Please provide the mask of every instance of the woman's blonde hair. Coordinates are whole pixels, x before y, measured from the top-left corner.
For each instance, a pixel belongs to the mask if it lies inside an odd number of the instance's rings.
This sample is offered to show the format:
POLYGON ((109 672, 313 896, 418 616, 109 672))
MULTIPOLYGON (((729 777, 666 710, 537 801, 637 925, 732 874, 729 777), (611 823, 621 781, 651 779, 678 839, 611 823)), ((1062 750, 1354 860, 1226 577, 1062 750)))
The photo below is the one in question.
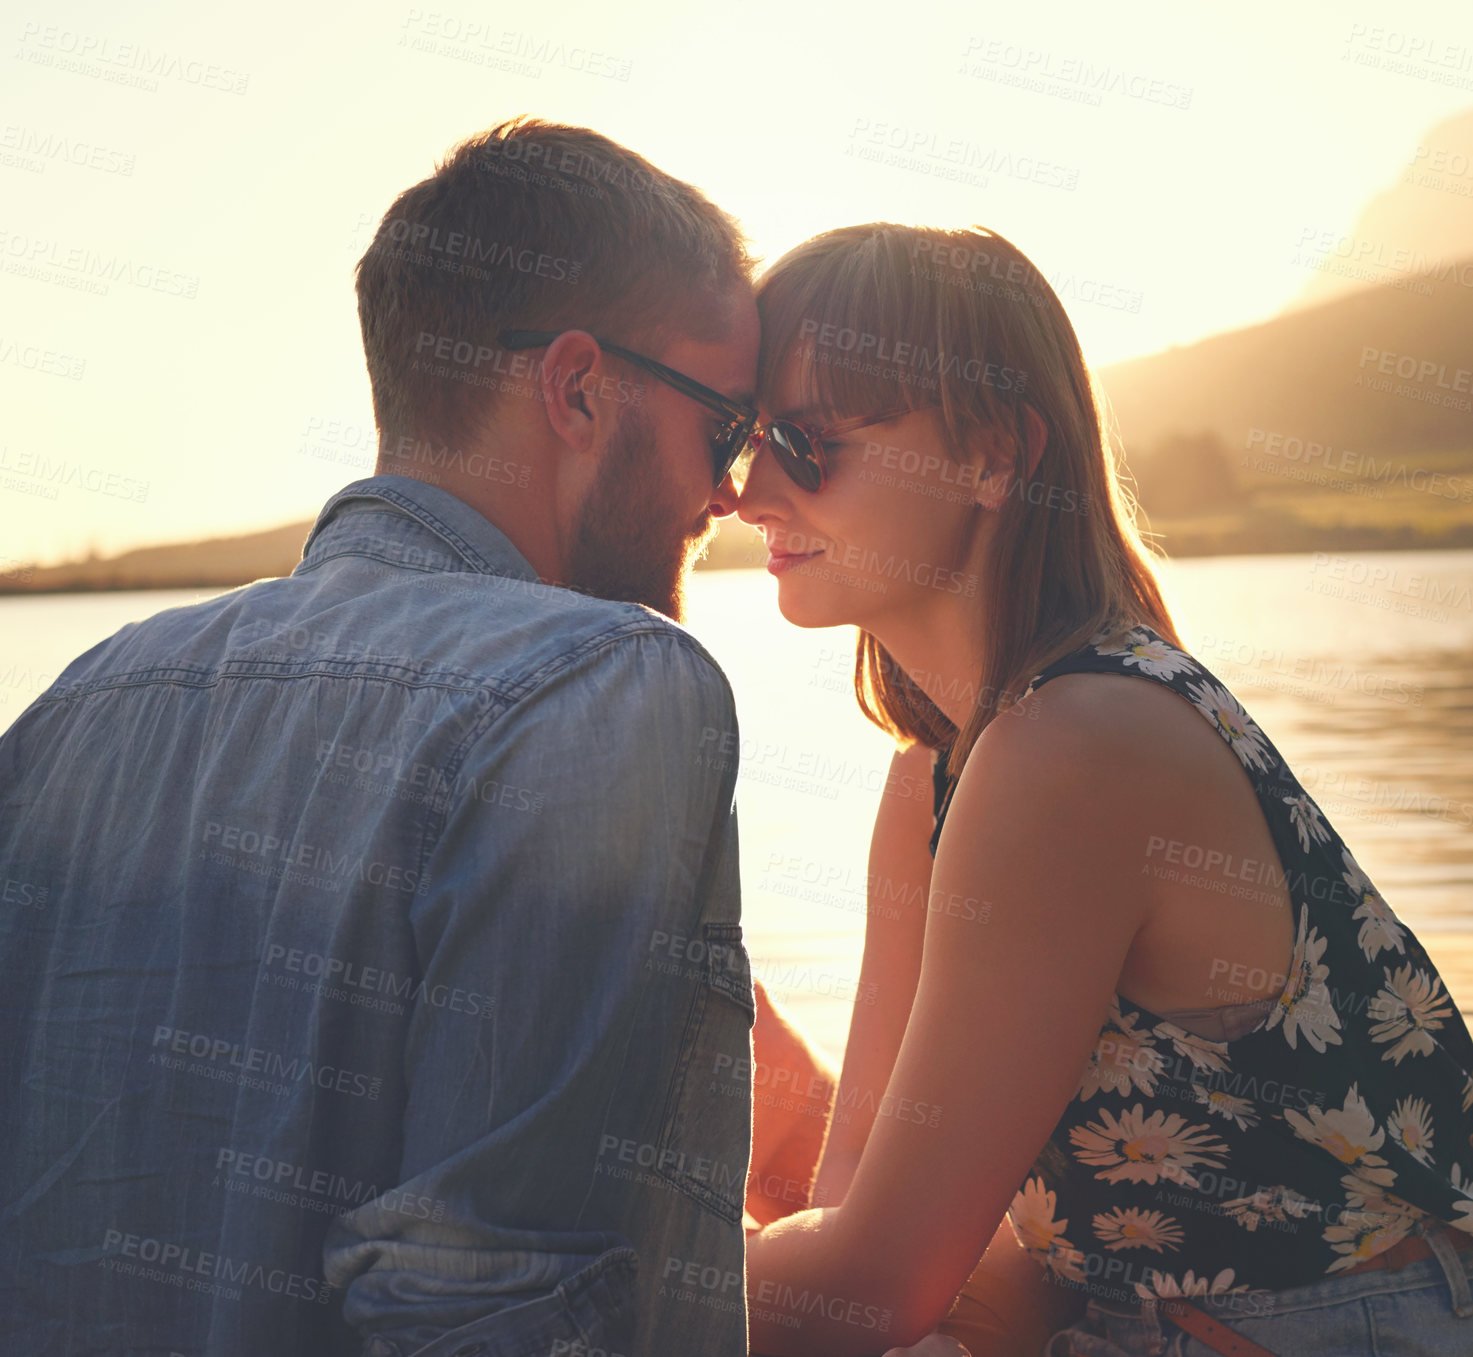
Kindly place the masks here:
POLYGON ((788 357, 798 355, 817 406, 835 418, 886 408, 939 406, 949 452, 958 460, 981 431, 997 427, 1011 435, 1014 449, 1027 449, 1026 402, 1047 428, 1047 442, 1032 476, 1020 455, 984 564, 978 620, 985 618, 983 663, 971 714, 959 731, 872 635, 861 630, 856 650, 855 693, 865 716, 904 744, 916 741, 947 752, 949 777, 956 778, 972 746, 993 718, 1016 702, 1032 675, 1101 632, 1144 621, 1176 646, 1181 644, 1154 576, 1151 553, 1135 526, 1136 502, 1118 477, 1104 401, 1091 379, 1071 323, 1048 281, 1009 240, 983 227, 952 231, 878 223, 829 231, 794 248, 770 267, 757 286, 762 332, 757 389, 770 396, 788 357))

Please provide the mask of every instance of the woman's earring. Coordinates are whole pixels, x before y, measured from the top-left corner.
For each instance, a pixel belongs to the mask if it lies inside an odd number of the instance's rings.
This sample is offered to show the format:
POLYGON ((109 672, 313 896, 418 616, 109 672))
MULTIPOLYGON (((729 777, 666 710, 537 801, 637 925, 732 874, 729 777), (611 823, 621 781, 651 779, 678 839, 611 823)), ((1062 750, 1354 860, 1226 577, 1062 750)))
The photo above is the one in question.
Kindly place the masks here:
POLYGON ((995 511, 1001 507, 1007 496, 1009 478, 1011 473, 1006 469, 1000 469, 988 474, 979 481, 974 500, 975 507, 995 511))

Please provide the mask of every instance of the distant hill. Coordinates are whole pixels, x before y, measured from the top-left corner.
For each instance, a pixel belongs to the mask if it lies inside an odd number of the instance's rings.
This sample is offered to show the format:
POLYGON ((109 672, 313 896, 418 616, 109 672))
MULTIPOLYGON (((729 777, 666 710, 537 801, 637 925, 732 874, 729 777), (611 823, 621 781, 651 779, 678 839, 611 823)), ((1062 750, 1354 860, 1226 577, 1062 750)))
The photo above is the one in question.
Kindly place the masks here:
MULTIPOLYGON (((1125 469, 1145 512, 1142 526, 1169 555, 1473 546, 1473 115, 1471 110, 1432 129, 1414 149, 1398 183, 1372 200, 1349 233, 1318 223, 1341 247, 1392 263, 1358 275, 1308 265, 1310 281, 1282 314, 1266 322, 1104 368, 1099 373, 1124 445, 1125 469), (1417 258, 1435 268, 1432 277, 1414 272, 1417 258)), ((305 520, 266 532, 146 548, 52 567, 22 566, 0 575, 0 592, 235 585, 292 571, 312 523, 305 520)), ((760 567, 767 557, 756 532, 738 520, 726 519, 700 569, 760 567)), ((1333 245, 1322 262, 1341 263, 1333 245)))
MULTIPOLYGON (((1473 109, 1450 118, 1432 129, 1411 149, 1394 185, 1372 198, 1352 225, 1307 221, 1293 251, 1310 276, 1291 307, 1314 305, 1369 284, 1407 277, 1430 266, 1466 258, 1473 248, 1473 109)), ((1435 291, 1465 290, 1454 278, 1431 282, 1435 291)))
POLYGON ((200 587, 233 587, 259 578, 289 574, 301 557, 301 548, 313 523, 310 519, 261 532, 144 547, 110 557, 93 557, 49 567, 32 566, 10 572, 0 580, 0 593, 200 587))
MULTIPOLYGON (((1099 370, 1130 459, 1148 458, 1150 447, 1172 431, 1214 431, 1231 450, 1251 450, 1254 429, 1358 451, 1405 454, 1473 448, 1473 288, 1444 289, 1430 298, 1383 284, 1249 327, 1099 370)), ((1473 237, 1470 233, 1466 264, 1473 278, 1473 237)))
MULTIPOLYGON (((1128 473, 1147 512, 1146 526, 1170 555, 1473 545, 1473 288, 1441 289, 1430 297, 1382 284, 1262 323, 1099 370, 1118 427, 1128 473), (1468 501, 1418 489, 1435 472, 1447 484, 1470 486, 1468 501)), ((142 548, 109 558, 14 570, 0 578, 0 593, 176 587, 230 587, 262 577, 288 575, 299 560, 311 519, 264 532, 142 548)), ((698 569, 760 567, 767 557, 755 529, 728 518, 698 569)))
MULTIPOLYGON (((1384 283, 1267 322, 1105 368, 1099 374, 1118 428, 1126 465, 1158 545, 1170 555, 1473 547, 1473 288, 1439 288, 1430 297, 1384 283)), ((1472 247, 1464 263, 1473 277, 1472 247)))
MULTIPOLYGON (((302 548, 314 522, 310 518, 258 533, 144 547, 107 558, 93 558, 46 567, 28 566, 0 575, 0 594, 197 587, 234 587, 261 578, 289 575, 301 558, 302 548)), ((758 532, 739 521, 722 530, 697 568, 714 569, 760 565, 767 559, 758 532)))
MULTIPOLYGON (((1098 372, 1118 427, 1126 464, 1159 545, 1172 555, 1473 545, 1473 502, 1420 491, 1432 473, 1473 488, 1473 289, 1443 290, 1429 297, 1384 284, 1195 343, 1103 368, 1098 372)), ((299 560, 311 519, 263 532, 141 548, 113 557, 14 570, 0 577, 0 593, 179 587, 230 587, 264 577, 289 574, 299 560)), ((767 557, 755 529, 728 518, 698 569, 760 567, 767 557)))

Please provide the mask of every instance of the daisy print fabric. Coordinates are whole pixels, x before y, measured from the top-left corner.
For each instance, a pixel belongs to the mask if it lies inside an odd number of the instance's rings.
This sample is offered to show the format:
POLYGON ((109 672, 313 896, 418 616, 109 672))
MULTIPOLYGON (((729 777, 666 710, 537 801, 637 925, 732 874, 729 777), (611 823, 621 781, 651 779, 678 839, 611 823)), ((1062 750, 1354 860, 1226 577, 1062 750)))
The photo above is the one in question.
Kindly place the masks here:
MULTIPOLYGON (((1035 675, 1024 694, 1066 672, 1131 674, 1168 686, 1197 710, 1234 752, 1250 779, 1278 852, 1271 870, 1295 909, 1294 947, 1283 986, 1255 1027, 1230 1041, 1212 1041, 1116 996, 1070 1103, 1012 1202, 1008 1217, 1021 1246, 1056 1276, 1117 1300, 1180 1296, 1257 1295, 1334 1276, 1395 1245, 1427 1219, 1473 1234, 1473 1039, 1425 950, 1379 892, 1249 713, 1213 673, 1146 625, 1100 634, 1035 675)), ((943 754, 936 761, 936 849, 951 790, 943 754)))

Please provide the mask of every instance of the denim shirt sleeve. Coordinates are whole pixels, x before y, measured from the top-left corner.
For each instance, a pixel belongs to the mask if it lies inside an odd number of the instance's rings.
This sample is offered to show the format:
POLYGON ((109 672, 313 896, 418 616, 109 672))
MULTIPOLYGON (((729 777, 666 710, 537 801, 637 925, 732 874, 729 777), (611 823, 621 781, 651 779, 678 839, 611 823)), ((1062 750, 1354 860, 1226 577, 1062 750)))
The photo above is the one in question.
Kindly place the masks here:
POLYGON ((368 1355, 561 1351, 746 1353, 743 1202, 750 1147, 750 1030, 754 1013, 749 963, 741 937, 734 793, 737 739, 734 709, 727 680, 687 635, 673 628, 607 637, 544 678, 536 690, 471 730, 445 774, 456 789, 426 860, 410 921, 424 985, 407 1027, 401 1192, 438 1203, 438 1219, 418 1219, 371 1202, 334 1222, 324 1247, 327 1277, 346 1290, 344 1316, 363 1335, 368 1355), (491 994, 490 1013, 456 1012, 453 995, 491 994))

